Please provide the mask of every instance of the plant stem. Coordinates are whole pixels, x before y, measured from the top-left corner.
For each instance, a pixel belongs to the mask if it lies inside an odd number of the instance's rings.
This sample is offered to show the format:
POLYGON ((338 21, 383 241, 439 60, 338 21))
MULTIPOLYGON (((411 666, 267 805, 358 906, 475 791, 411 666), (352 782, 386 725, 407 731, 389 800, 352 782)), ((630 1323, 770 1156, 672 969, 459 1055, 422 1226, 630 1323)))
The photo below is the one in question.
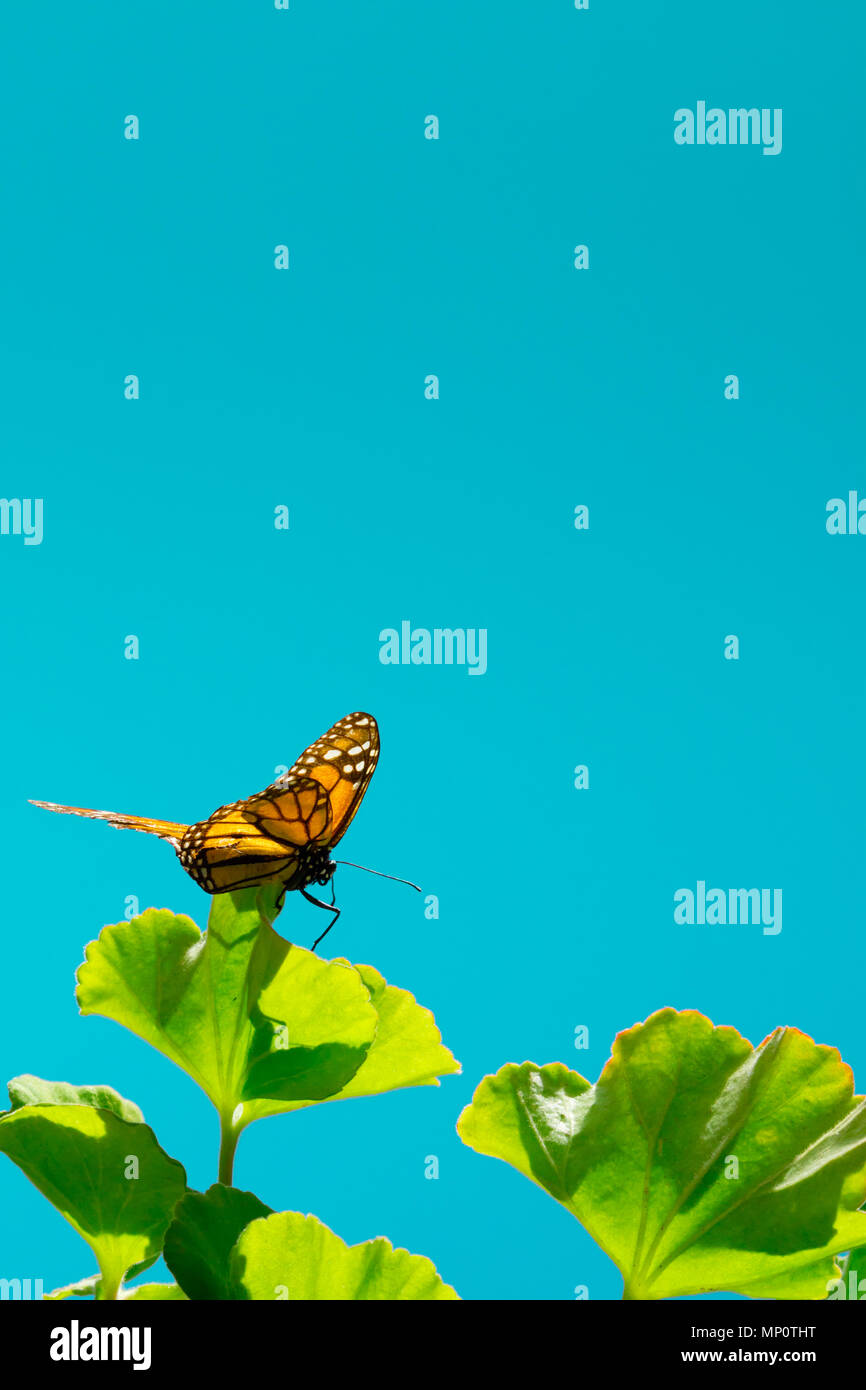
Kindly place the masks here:
POLYGON ((123 1271, 116 1274, 112 1271, 107 1273, 103 1271, 102 1276, 96 1287, 94 1295, 94 1301, 116 1301, 119 1297, 120 1290, 122 1283, 123 1271))
POLYGON ((241 1130, 236 1129, 232 1122, 232 1118, 221 1115, 220 1120, 220 1144, 218 1174, 218 1181, 225 1186, 232 1186, 234 1157, 241 1130))

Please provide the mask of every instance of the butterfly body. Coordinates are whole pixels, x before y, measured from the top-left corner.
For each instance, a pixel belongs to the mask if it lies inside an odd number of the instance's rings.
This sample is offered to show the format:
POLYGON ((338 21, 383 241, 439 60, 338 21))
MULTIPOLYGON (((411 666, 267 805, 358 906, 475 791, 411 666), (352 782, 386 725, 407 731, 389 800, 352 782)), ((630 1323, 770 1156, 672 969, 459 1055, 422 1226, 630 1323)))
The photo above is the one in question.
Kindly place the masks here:
POLYGON ((379 756, 379 731, 372 715, 357 711, 338 721, 302 754, 288 772, 261 793, 220 807, 206 820, 191 825, 42 802, 32 803, 53 811, 104 820, 118 828, 129 828, 156 835, 172 844, 184 869, 208 893, 217 894, 269 882, 281 882, 285 891, 299 891, 318 906, 328 907, 306 893, 307 886, 331 882, 336 866, 330 854, 349 826, 367 789, 379 756))

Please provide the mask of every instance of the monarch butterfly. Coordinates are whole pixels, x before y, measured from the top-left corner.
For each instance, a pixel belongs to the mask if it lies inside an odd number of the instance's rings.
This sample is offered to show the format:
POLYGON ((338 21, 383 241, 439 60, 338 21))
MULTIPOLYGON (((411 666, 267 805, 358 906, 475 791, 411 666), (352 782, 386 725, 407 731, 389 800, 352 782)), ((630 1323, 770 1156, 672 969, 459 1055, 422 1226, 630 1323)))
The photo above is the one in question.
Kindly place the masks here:
POLYGON ((335 912, 331 922, 312 945, 314 951, 341 914, 334 901, 333 877, 337 864, 329 855, 348 828, 367 789, 378 760, 380 744, 377 723, 371 714, 356 711, 340 720, 301 754, 289 771, 262 792, 218 808, 208 819, 191 825, 37 801, 30 803, 55 812, 101 819, 118 828, 130 828, 158 836, 172 844, 183 868, 207 893, 216 894, 274 881, 282 882, 284 891, 298 891, 315 906, 335 912), (329 905, 307 892, 309 884, 326 885, 332 883, 332 899, 329 905))

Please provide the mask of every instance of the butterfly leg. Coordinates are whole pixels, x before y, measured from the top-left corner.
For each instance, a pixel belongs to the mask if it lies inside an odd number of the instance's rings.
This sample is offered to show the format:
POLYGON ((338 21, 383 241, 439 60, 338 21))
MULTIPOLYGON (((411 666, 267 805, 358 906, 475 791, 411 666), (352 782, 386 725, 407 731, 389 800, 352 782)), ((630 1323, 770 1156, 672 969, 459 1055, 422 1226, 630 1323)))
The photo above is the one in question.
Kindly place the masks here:
POLYGON ((313 943, 311 949, 314 953, 317 947, 334 925, 340 915, 341 910, 335 906, 333 901, 329 904, 325 903, 309 894, 303 887, 300 892, 306 900, 317 907, 334 913, 332 920, 318 938, 313 943))

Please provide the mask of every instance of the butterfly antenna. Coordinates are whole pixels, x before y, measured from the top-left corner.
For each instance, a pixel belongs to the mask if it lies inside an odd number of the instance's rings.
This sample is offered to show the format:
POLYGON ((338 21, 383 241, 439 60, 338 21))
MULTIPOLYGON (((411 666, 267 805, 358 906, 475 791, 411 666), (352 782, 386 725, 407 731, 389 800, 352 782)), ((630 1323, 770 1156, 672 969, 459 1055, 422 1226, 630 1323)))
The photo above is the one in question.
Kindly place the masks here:
POLYGON ((336 860, 335 863, 350 867, 354 867, 378 876, 408 885, 417 891, 422 892, 420 886, 411 881, 387 874, 347 861, 336 860))

